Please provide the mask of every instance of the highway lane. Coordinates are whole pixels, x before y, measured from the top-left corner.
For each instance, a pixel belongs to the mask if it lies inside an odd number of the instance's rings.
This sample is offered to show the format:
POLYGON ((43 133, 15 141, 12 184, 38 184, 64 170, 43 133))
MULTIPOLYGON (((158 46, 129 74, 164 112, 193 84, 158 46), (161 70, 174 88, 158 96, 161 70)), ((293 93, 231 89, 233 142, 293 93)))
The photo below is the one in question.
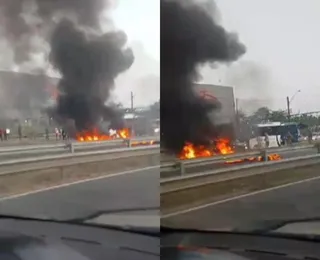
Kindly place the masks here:
POLYGON ((255 194, 245 197, 240 196, 232 200, 217 203, 207 207, 167 218, 162 223, 178 227, 205 229, 228 229, 236 227, 251 227, 263 221, 277 219, 286 219, 312 217, 320 216, 320 203, 319 199, 320 195, 320 178, 306 182, 302 182, 298 184, 270 190, 269 191, 255 194))
POLYGON ((8 199, 0 200, 0 214, 6 214, 19 215, 33 217, 49 217, 59 219, 73 218, 92 213, 93 211, 100 210, 116 209, 138 207, 159 207, 159 168, 147 169, 149 170, 137 171, 129 174, 125 174, 112 177, 107 177, 81 183, 58 188, 40 192, 24 196, 8 199))

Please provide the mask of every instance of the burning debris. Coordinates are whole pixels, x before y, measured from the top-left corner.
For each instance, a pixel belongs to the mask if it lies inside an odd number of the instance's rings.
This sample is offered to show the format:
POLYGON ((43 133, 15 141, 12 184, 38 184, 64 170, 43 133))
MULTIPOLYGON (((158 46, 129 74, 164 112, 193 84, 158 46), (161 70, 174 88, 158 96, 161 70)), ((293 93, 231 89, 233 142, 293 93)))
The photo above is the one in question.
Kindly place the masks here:
MULTIPOLYGON (((228 139, 220 138, 213 142, 211 146, 196 146, 188 142, 183 148, 179 155, 179 159, 184 160, 202 158, 206 158, 221 155, 227 155, 232 154, 235 152, 228 139)), ((258 156, 256 157, 250 157, 242 159, 230 160, 225 161, 224 164, 238 164, 247 163, 262 162, 266 159, 262 156, 258 156)), ((273 161, 280 160, 283 158, 278 154, 269 154, 267 160, 268 161, 273 161)))
MULTIPOLYGON (((233 164, 246 163, 261 162, 265 161, 265 158, 263 156, 260 156, 256 157, 252 157, 243 159, 231 160, 225 162, 225 164, 233 164)), ((278 154, 269 154, 267 160, 268 161, 275 161, 280 160, 283 158, 278 154)))
MULTIPOLYGON (((230 141, 226 138, 219 138, 212 142, 211 146, 205 146, 201 145, 197 146, 191 143, 187 143, 183 148, 178 157, 182 160, 194 159, 201 158, 205 158, 222 155, 229 155, 235 153, 235 151, 230 141)), ((262 162, 266 159, 262 156, 258 156, 256 157, 250 157, 242 159, 231 160, 227 160, 223 163, 228 164, 236 164, 247 163, 262 162)), ((273 161, 280 160, 283 158, 278 154, 269 154, 267 160, 268 161, 273 161)))
POLYGON ((151 141, 144 141, 136 142, 132 142, 132 144, 130 145, 135 146, 140 146, 153 145, 158 143, 154 140, 149 140, 151 141))
POLYGON ((211 146, 212 140, 219 139, 220 134, 210 116, 209 113, 218 108, 219 104, 213 102, 209 102, 198 97, 193 90, 193 84, 197 79, 198 75, 197 71, 197 67, 208 63, 227 63, 235 61, 243 55, 246 50, 244 45, 239 42, 236 34, 229 33, 222 27, 216 23, 216 19, 208 14, 201 6, 194 4, 182 5, 181 2, 170 0, 161 0, 161 7, 161 84, 161 140, 163 147, 179 155, 181 151, 189 153, 189 147, 199 147, 202 153, 209 155, 211 152, 206 149, 211 146))
POLYGON ((217 155, 225 155, 234 153, 234 151, 228 139, 220 138, 218 139, 212 143, 211 147, 204 146, 200 145, 201 146, 195 146, 194 144, 188 143, 183 147, 182 151, 179 156, 180 159, 189 159, 207 157, 211 157, 217 155))
POLYGON ((112 140, 118 138, 126 139, 130 137, 130 133, 129 129, 125 128, 124 129, 116 130, 112 130, 112 128, 109 132, 109 134, 102 134, 98 129, 94 129, 91 131, 84 131, 77 133, 76 137, 77 141, 84 142, 101 141, 105 141, 112 140))
MULTIPOLYGON (((98 129, 94 129, 91 131, 86 131, 80 132, 76 134, 76 140, 80 142, 87 142, 106 141, 118 139, 131 139, 130 130, 131 129, 125 128, 122 129, 116 130, 111 129, 109 130, 109 134, 102 134, 98 129)), ((142 146, 153 145, 157 143, 155 140, 149 140, 145 141, 135 141, 131 142, 131 146, 142 146)))

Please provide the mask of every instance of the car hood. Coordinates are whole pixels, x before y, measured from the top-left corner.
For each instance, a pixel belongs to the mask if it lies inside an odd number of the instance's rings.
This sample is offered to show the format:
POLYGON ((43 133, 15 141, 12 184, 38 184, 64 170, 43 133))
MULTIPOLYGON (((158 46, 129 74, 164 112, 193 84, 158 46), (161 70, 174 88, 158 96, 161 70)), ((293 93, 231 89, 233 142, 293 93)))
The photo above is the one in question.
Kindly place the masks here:
POLYGON ((83 223, 90 224, 104 225, 108 225, 126 227, 136 227, 155 228, 159 228, 160 222, 159 211, 155 210, 151 211, 140 211, 139 210, 135 211, 118 213, 103 213, 99 215, 89 219, 83 221, 83 223))

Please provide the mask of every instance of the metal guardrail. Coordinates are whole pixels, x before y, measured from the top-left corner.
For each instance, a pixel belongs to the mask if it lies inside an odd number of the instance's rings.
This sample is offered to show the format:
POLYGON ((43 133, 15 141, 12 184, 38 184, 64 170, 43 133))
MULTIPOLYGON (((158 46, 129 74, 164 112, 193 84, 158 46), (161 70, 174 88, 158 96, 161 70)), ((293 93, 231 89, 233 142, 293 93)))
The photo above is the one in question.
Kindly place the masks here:
MULTIPOLYGON (((258 151, 248 152, 237 154, 233 154, 218 156, 207 158, 196 159, 184 160, 178 160, 177 162, 162 164, 161 167, 161 172, 179 171, 179 173, 182 177, 186 173, 186 169, 195 168, 203 166, 208 166, 221 163, 225 163, 226 161, 230 161, 244 159, 254 157, 262 156, 266 162, 268 159, 268 154, 272 154, 291 151, 300 150, 304 150, 308 149, 317 148, 317 152, 320 153, 320 145, 305 145, 307 146, 302 146, 271 149, 262 150, 258 151)), ((258 163, 261 164, 261 162, 258 163)))
POLYGON ((73 153, 75 152, 93 149, 98 148, 96 149, 101 149, 106 148, 111 146, 122 145, 122 144, 128 147, 132 147, 132 143, 141 142, 147 142, 152 143, 150 141, 159 142, 159 137, 141 137, 143 138, 126 139, 122 139, 106 141, 84 142, 73 142, 57 144, 53 144, 29 145, 24 146, 2 147, 0 149, 0 156, 17 155, 23 155, 39 153, 48 153, 65 152, 69 152, 73 153))
POLYGON ((59 149, 66 148, 66 143, 58 143, 60 144, 55 144, 33 145, 15 146, 4 147, 0 147, 0 157, 2 153, 3 154, 13 152, 33 151, 35 151, 39 150, 39 151, 47 149, 59 149))
POLYGON ((63 154, 38 157, 19 159, 9 160, 1 162, 0 163, 0 167, 3 166, 14 165, 28 163, 48 161, 57 160, 59 159, 78 158, 80 159, 84 157, 91 156, 96 155, 94 156, 111 154, 114 155, 119 155, 119 157, 123 154, 134 156, 136 152, 141 152, 145 151, 145 154, 160 153, 160 146, 158 145, 149 145, 151 146, 146 146, 130 148, 124 148, 108 150, 102 150, 86 152, 82 152, 70 154, 63 154))

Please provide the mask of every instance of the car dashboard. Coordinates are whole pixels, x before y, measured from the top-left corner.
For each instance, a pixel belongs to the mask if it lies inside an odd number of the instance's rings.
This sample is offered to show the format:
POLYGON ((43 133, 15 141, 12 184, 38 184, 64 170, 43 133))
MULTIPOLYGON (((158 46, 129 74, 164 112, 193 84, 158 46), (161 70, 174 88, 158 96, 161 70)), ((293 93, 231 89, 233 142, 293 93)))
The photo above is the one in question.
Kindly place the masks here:
POLYGON ((160 258, 160 237, 155 235, 151 235, 100 227, 85 225, 32 220, 0 219, 0 259, 17 260, 98 260, 113 259, 134 260, 149 259, 151 260, 160 258))
POLYGON ((191 260, 275 260, 320 260, 320 243, 300 238, 281 235, 262 235, 245 233, 215 232, 177 231, 162 229, 161 236, 161 259, 166 260, 182 260, 186 259, 191 260))

